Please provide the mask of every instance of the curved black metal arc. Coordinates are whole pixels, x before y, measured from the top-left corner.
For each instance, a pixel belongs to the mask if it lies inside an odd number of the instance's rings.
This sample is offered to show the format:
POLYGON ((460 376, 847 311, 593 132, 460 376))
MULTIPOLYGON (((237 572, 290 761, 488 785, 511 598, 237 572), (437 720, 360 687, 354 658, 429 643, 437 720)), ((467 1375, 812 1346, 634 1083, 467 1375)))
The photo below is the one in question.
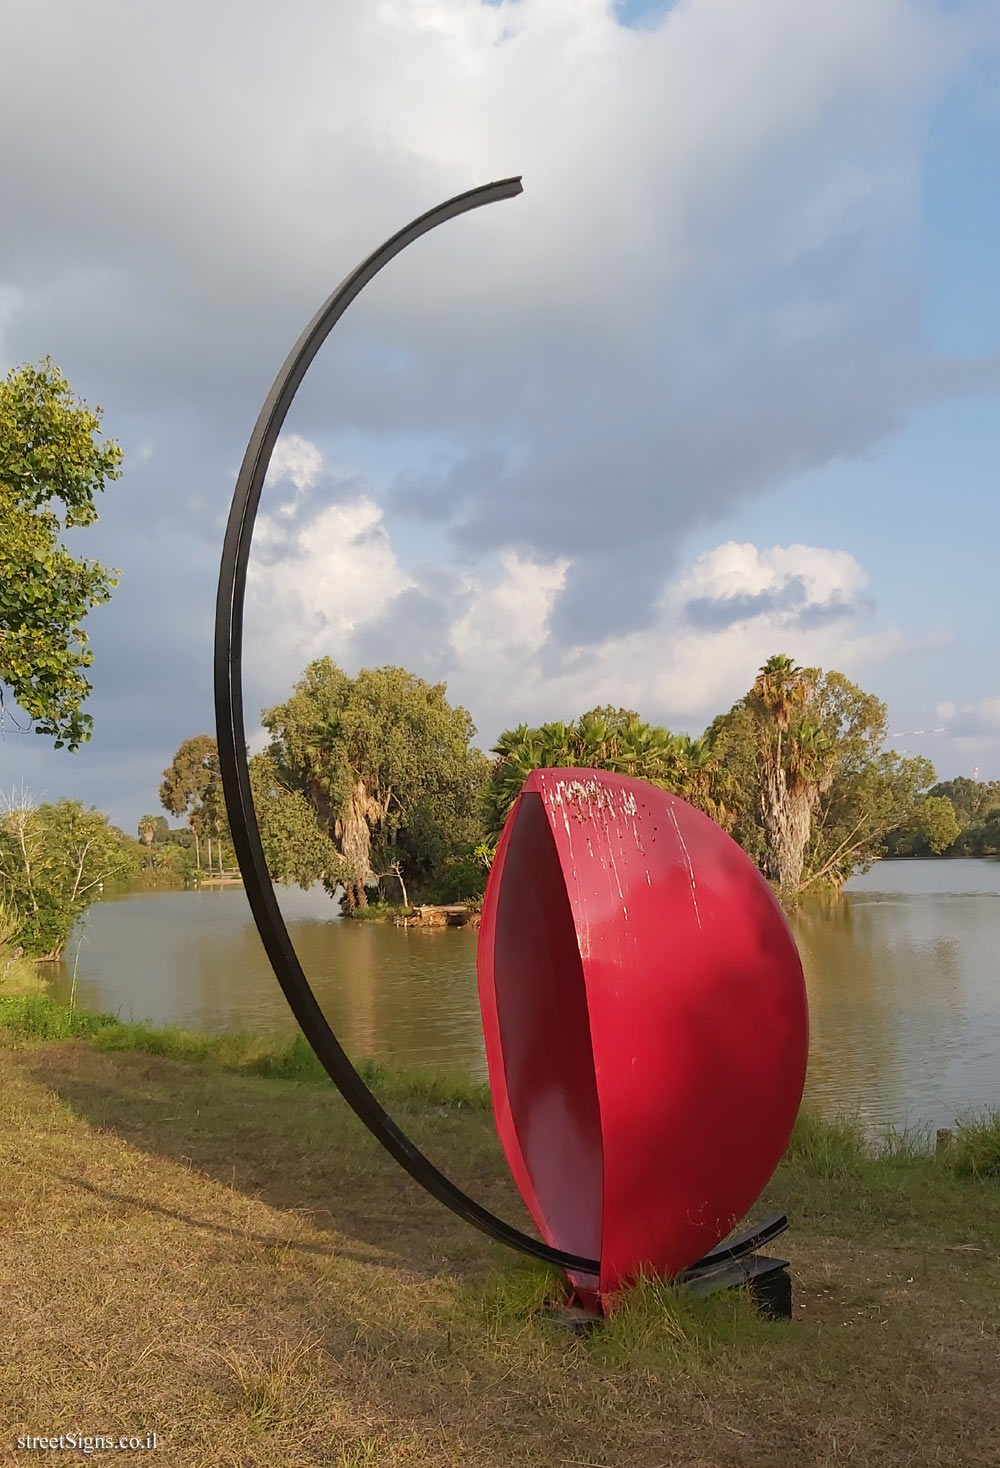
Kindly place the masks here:
POLYGON ((750 1226, 737 1235, 730 1236, 685 1270, 680 1277, 685 1280, 696 1277, 721 1265, 754 1252, 777 1237, 789 1227, 787 1215, 779 1214, 769 1217, 759 1224, 750 1226))
POLYGON ((242 637, 246 579, 255 517, 274 445, 293 398, 319 348, 350 303, 377 272, 412 241, 455 215, 522 192, 520 178, 511 178, 465 192, 432 209, 395 234, 348 275, 319 310, 289 354, 266 399, 250 439, 238 477, 224 540, 216 610, 214 683, 218 746, 224 794, 232 837, 254 919, 278 981, 310 1045, 351 1107, 393 1157, 430 1193, 464 1219, 502 1243, 559 1266, 588 1274, 599 1272, 599 1262, 550 1247, 515 1228, 472 1199, 434 1165, 399 1128, 361 1079, 329 1026, 300 965, 279 908, 265 862, 250 788, 242 696, 242 637))

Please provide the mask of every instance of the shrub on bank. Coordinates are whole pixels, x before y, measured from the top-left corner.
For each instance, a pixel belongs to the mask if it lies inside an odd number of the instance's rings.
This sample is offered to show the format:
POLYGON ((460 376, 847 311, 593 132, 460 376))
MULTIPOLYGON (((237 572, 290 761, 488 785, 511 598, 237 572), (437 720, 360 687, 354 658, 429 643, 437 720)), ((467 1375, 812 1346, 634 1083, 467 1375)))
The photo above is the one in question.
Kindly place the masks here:
POLYGON ((0 901, 18 917, 17 941, 26 954, 45 960, 59 959, 76 921, 96 899, 104 883, 126 878, 136 869, 142 848, 109 822, 104 813, 67 799, 35 806, 27 798, 20 804, 9 803, 0 813, 0 901))
POLYGON ((353 922, 391 922, 395 917, 408 915, 411 910, 408 906, 381 902, 370 902, 364 906, 357 906, 349 913, 345 912, 344 916, 353 922))
POLYGON ((48 983, 39 974, 34 960, 22 958, 0 960, 0 995, 44 994, 48 993, 48 983))
MULTIPOLYGON (((19 1041, 87 1038, 96 1050, 107 1052, 141 1052, 240 1074, 314 1085, 330 1085, 328 1076, 301 1033, 288 1038, 236 1032, 215 1035, 121 1021, 111 1014, 93 1014, 69 1008, 44 993, 5 993, 0 986, 0 1031, 19 1041)), ((858 1117, 823 1118, 805 1109, 799 1112, 785 1156, 788 1162, 801 1164, 811 1175, 832 1181, 870 1180, 879 1166, 934 1161, 934 1144, 930 1133, 922 1130, 868 1134, 858 1117)), ((363 1059, 355 1064, 364 1081, 383 1101, 404 1105, 488 1110, 491 1104, 489 1085, 460 1074, 441 1073, 416 1067, 400 1067, 363 1059)), ((1000 1111, 982 1110, 958 1118, 954 1144, 943 1157, 943 1164, 959 1176, 984 1179, 1000 1178, 1000 1111)))
POLYGON ((992 1111, 969 1112, 957 1119, 955 1141, 950 1153, 950 1160, 958 1175, 978 1178, 1000 1178, 1000 1112, 992 1111))
POLYGON ((84 1036, 92 1036, 102 1029, 117 1024, 114 1016, 79 1011, 58 1003, 45 993, 0 993, 0 1028, 17 1040, 59 1040, 84 1036))
MULTIPOLYGON (((205 1064, 233 1073, 308 1084, 330 1085, 329 1078, 301 1033, 287 1039, 234 1031, 215 1035, 121 1021, 109 1014, 89 1014, 58 1003, 47 994, 0 994, 0 1030, 17 1040, 57 1040, 85 1037, 101 1052, 139 1052, 191 1063, 205 1064)), ((366 1084, 384 1100, 401 1104, 488 1109, 490 1102, 489 1086, 462 1075, 383 1065, 373 1060, 360 1060, 356 1067, 366 1084)))
POLYGON ((20 918, 0 898, 0 994, 45 993, 45 982, 39 975, 34 961, 24 956, 22 945, 16 941, 21 925, 20 918))
POLYGON ((827 1120, 803 1109, 798 1113, 786 1154, 790 1159, 802 1162, 818 1175, 826 1177, 857 1176, 869 1154, 870 1148, 864 1129, 857 1118, 843 1117, 827 1120))

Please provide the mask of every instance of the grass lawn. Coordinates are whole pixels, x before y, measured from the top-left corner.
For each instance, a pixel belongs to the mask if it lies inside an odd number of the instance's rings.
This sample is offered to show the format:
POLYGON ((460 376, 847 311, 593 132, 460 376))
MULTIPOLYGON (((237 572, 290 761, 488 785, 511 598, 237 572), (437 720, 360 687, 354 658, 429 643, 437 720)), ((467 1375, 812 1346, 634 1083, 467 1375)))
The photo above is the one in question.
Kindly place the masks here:
MULTIPOLYGON (((602 1465, 629 1468, 708 1468, 713 1465, 997 1465, 1000 1461, 1000 1190, 988 1128, 971 1131, 947 1163, 902 1138, 889 1156, 871 1157, 852 1130, 804 1119, 760 1209, 787 1209, 793 1226, 777 1247, 792 1259, 796 1318, 791 1325, 762 1323, 738 1295, 692 1302, 663 1287, 643 1286, 607 1325, 581 1340, 547 1321, 542 1307, 559 1293, 559 1279, 504 1253, 426 1196, 384 1155, 329 1085, 311 1083, 308 1059, 228 1042, 145 1041, 137 1027, 105 1026, 73 1039, 30 1038, 45 1026, 0 1029, 0 1341, 0 1463, 38 1459, 15 1448, 19 1435, 158 1433, 159 1449, 143 1458, 171 1465, 386 1465, 602 1465), (980 1175, 961 1176, 961 1158, 980 1175)), ((464 1185, 494 1209, 525 1223, 478 1088, 379 1076, 401 1124, 464 1185)))

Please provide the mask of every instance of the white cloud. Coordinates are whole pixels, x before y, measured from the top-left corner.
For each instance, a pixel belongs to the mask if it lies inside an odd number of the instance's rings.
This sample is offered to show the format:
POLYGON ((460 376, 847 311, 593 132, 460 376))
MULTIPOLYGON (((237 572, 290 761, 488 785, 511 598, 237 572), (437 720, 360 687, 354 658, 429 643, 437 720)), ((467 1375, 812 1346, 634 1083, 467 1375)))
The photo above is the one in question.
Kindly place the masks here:
MULTIPOLYGON (((868 618, 862 572, 828 550, 719 551, 666 584, 688 535, 804 470, 868 452, 929 400, 988 383, 996 365, 943 360, 927 336, 915 242, 928 123, 945 88, 976 80, 965 64, 996 25, 990 7, 939 0, 685 0, 640 34, 618 25, 611 0, 371 0, 214 0, 141 7, 124 0, 13 0, 0 53, 0 128, 18 143, 0 156, 0 253, 0 355, 27 361, 51 351, 81 394, 103 404, 108 432, 157 446, 153 458, 109 496, 88 551, 123 570, 122 589, 99 615, 94 705, 99 736, 152 749, 210 724, 210 604, 231 466, 284 352, 334 282, 403 222, 464 187, 523 171, 524 197, 453 222, 394 261, 351 310, 307 377, 276 462, 252 569, 246 667, 275 698, 318 650, 349 660, 366 630, 383 625, 377 656, 396 645, 391 607, 453 661, 449 678, 488 734, 510 718, 576 711, 599 698, 632 703, 652 716, 696 719, 744 689, 756 664, 783 640, 798 659, 863 669, 899 642, 868 618), (350 431, 374 445, 387 481, 416 460, 427 469, 408 500, 422 555, 447 525, 459 539, 469 582, 446 566, 447 594, 414 588, 412 545, 390 541, 372 490, 324 461, 315 446, 350 431)), ((96 796, 120 799, 115 777, 96 796)))
POLYGON ((377 506, 366 498, 312 512, 294 533, 272 516, 260 526, 261 563, 254 572, 251 594, 258 644, 264 611, 270 619, 271 674, 287 679, 289 667, 298 672, 308 658, 327 651, 352 670, 369 627, 391 616, 395 597, 416 587, 448 616, 438 641, 447 649, 438 675, 446 677, 452 699, 468 706, 487 742, 508 724, 574 716, 602 702, 633 707, 649 718, 698 727, 745 693, 761 663, 775 651, 786 651, 800 663, 834 667, 857 677, 904 646, 898 630, 874 624, 864 569, 848 552, 804 545, 766 547, 728 542, 694 559, 663 585, 652 622, 643 629, 565 648, 552 636, 551 615, 571 564, 566 557, 546 562, 510 548, 501 554, 496 574, 472 573, 443 591, 401 571, 377 506))
POLYGON ((858 598, 869 580, 861 565, 848 552, 816 548, 798 544, 760 549, 750 543, 728 542, 700 555, 672 584, 668 592, 669 603, 678 611, 685 603, 705 601, 718 603, 723 613, 729 603, 733 609, 769 598, 776 602, 793 590, 801 592, 797 605, 815 609, 835 607, 858 598))
POLYGON ((400 566, 385 528, 382 509, 368 493, 358 492, 329 504, 304 498, 306 485, 315 485, 330 469, 318 448, 303 438, 295 439, 280 463, 285 477, 298 486, 293 500, 273 495, 256 524, 247 582, 245 654, 247 677, 263 701, 287 696, 289 683, 311 659, 327 654, 337 660, 349 657, 352 639, 359 627, 372 620, 399 594, 414 583, 400 566))
POLYGON ((489 637, 461 646, 451 685, 464 702, 466 688, 477 690, 472 710, 484 733, 514 721, 574 716, 597 704, 610 703, 633 707, 646 717, 696 727, 732 704, 748 688, 759 666, 774 652, 786 651, 802 664, 835 667, 857 677, 904 645, 896 628, 873 626, 870 605, 859 596, 868 582, 863 568, 846 552, 806 546, 759 548, 751 544, 727 543, 695 559, 665 585, 651 626, 563 652, 547 643, 546 626, 558 577, 565 575, 565 562, 547 571, 545 583, 525 583, 526 564, 511 568, 488 596, 489 607, 518 602, 520 656, 509 657, 494 678, 489 637), (720 609, 720 618, 692 625, 685 612, 692 603, 708 603, 720 609), (733 618, 731 603, 740 596, 752 600, 733 618))
MULTIPOLYGON (((608 0, 394 0, 370 5, 294 0, 279 9, 256 0, 177 1, 167 9, 96 0, 90 6, 20 4, 16 40, 0 57, 0 125, 18 134, 38 74, 47 76, 46 115, 4 157, 0 181, 19 206, 0 221, 0 278, 21 290, 18 319, 83 342, 125 399, 169 368, 204 413, 259 382, 337 275, 408 218, 463 187, 523 171, 525 197, 455 223, 392 262, 338 331, 325 408, 330 420, 384 429, 454 429, 460 457, 505 434, 522 453, 506 502, 520 540, 547 558, 572 553, 578 576, 587 550, 677 540, 693 521, 802 468, 861 451, 903 421, 917 401, 953 388, 950 364, 935 362, 922 343, 918 281, 900 253, 919 206, 921 125, 927 109, 977 37, 976 21, 905 0, 843 0, 823 6, 792 0, 688 0, 642 34, 621 27, 608 0), (624 513, 595 530, 612 483, 624 513), (564 514, 571 485, 578 514, 564 514)), ((494 474, 448 507, 479 542, 497 550, 494 474)))
POLYGON ((993 732, 1000 732, 1000 697, 996 696, 983 699, 976 707, 976 711, 984 727, 993 732))
POLYGON ((563 584, 569 563, 566 559, 546 564, 512 551, 501 553, 502 578, 490 584, 480 577, 467 577, 463 589, 471 604, 451 629, 450 640, 459 664, 471 666, 483 662, 485 673, 492 678, 503 664, 511 670, 540 652, 548 637, 548 619, 556 596, 563 584))
MULTIPOLYGON (((268 469, 267 484, 289 481, 297 491, 306 491, 316 483, 324 467, 324 456, 317 446, 301 435, 292 433, 281 434, 274 448, 268 469)), ((296 500, 286 500, 281 507, 281 513, 288 515, 293 511, 296 500)))

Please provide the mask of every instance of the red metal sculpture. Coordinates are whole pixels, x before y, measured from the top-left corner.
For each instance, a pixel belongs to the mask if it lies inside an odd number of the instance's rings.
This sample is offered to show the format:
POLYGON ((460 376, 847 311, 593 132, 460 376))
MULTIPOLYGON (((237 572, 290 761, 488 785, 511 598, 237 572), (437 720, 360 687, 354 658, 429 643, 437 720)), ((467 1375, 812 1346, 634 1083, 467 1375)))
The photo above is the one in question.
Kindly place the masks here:
MULTIPOLYGON (((365 284, 407 246, 450 218, 521 193, 520 178, 507 178, 458 194, 399 229, 344 279, 305 328, 275 379, 254 427, 237 480, 222 553, 215 621, 215 704, 220 766, 230 827, 250 905, 266 951, 295 1016, 324 1069, 377 1140, 423 1188, 462 1218, 503 1244, 566 1269, 582 1297, 605 1300, 644 1266, 703 1287, 724 1287, 730 1276, 763 1282, 778 1262, 752 1254, 788 1226, 782 1214, 698 1257, 753 1200, 778 1157, 797 1106, 805 1063, 805 1009, 797 958, 779 911, 749 861, 710 821, 654 787, 591 771, 544 770, 530 777, 508 824, 488 889, 481 945, 480 985, 498 1121, 511 1166, 546 1241, 534 1238, 493 1213, 440 1171, 385 1110, 339 1044, 299 962, 270 881, 252 797, 242 696, 242 645, 246 580, 255 520, 269 464, 284 420, 315 354, 365 284)), ((788 1289, 772 1299, 788 1315, 788 1289)))
POLYGON ((712 820, 672 794, 639 780, 595 770, 541 769, 529 776, 505 826, 486 892, 479 944, 479 987, 497 1126, 514 1178, 547 1244, 601 1261, 598 1278, 569 1271, 580 1302, 606 1309, 618 1289, 644 1272, 670 1278, 690 1266, 728 1234, 761 1193, 787 1142, 802 1094, 807 1056, 807 1012, 800 961, 780 908, 752 861, 712 820))

